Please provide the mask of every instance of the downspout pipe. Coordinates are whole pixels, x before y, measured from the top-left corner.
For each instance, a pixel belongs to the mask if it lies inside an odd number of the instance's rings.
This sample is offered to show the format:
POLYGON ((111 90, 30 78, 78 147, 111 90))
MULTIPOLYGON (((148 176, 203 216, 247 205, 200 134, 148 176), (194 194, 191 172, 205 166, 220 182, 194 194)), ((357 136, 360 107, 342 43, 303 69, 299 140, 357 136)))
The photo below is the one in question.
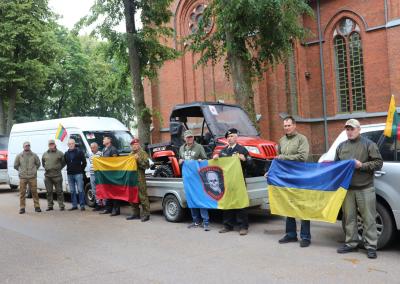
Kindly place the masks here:
POLYGON ((322 95, 323 107, 323 114, 324 132, 325 152, 327 152, 329 148, 328 131, 327 112, 326 91, 326 84, 325 75, 323 53, 321 24, 320 13, 320 0, 317 0, 317 22, 319 38, 319 49, 320 57, 321 79, 322 95))

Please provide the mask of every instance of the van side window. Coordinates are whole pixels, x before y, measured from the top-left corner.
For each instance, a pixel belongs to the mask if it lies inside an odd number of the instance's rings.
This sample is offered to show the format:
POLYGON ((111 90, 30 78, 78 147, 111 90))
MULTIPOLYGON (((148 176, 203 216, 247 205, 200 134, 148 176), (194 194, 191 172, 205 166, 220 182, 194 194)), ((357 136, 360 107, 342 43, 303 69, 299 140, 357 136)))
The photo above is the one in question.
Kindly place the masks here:
POLYGON ((383 132, 382 130, 377 130, 379 131, 372 131, 363 133, 360 135, 368 139, 379 145, 381 143, 378 143, 383 141, 380 141, 380 139, 382 136, 383 132))
POLYGON ((79 134, 71 134, 69 138, 75 140, 76 146, 77 147, 86 154, 87 151, 82 138, 79 134))

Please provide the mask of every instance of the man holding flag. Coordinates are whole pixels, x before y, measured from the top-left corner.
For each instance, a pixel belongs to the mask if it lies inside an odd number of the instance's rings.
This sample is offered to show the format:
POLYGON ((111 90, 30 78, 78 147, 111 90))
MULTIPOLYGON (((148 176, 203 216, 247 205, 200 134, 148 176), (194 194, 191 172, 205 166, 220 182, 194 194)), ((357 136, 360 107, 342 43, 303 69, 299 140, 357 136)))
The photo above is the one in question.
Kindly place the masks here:
MULTIPOLYGON (((296 122, 293 117, 289 116, 284 119, 283 123, 285 135, 279 140, 278 149, 278 155, 276 159, 293 161, 304 162, 308 159, 309 151, 309 144, 307 138, 303 135, 296 131, 296 122)), ((296 220, 291 217, 286 217, 286 235, 278 241, 281 244, 292 242, 297 242, 297 237, 296 220)), ((300 245, 302 247, 308 247, 311 243, 310 224, 310 220, 301 220, 301 229, 300 236, 301 240, 300 245)))
POLYGON ((370 140, 360 135, 361 126, 358 120, 354 119, 350 119, 345 123, 345 128, 348 139, 342 143, 337 147, 335 161, 344 160, 355 160, 355 170, 351 181, 350 186, 342 206, 344 227, 345 231, 345 244, 337 249, 337 253, 347 253, 356 251, 359 241, 357 223, 357 212, 359 212, 363 220, 364 227, 362 239, 367 250, 367 258, 377 258, 376 250, 377 246, 376 207, 376 196, 373 181, 373 172, 382 169, 383 161, 377 145, 370 140))

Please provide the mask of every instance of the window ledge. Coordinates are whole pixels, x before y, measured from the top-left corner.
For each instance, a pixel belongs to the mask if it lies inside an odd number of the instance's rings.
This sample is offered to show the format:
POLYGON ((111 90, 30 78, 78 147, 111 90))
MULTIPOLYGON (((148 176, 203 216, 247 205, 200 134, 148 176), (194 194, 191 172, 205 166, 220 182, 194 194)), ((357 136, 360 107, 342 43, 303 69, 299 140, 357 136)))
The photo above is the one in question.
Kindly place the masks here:
MULTIPOLYGON (((355 113, 351 113, 335 114, 337 115, 327 117, 328 122, 329 121, 334 121, 347 120, 353 118, 357 119, 358 118, 368 118, 381 117, 385 117, 387 116, 387 112, 375 112, 371 113, 365 112, 357 112, 355 113)), ((323 122, 324 118, 323 117, 313 118, 307 118, 301 117, 297 115, 292 115, 296 121, 296 122, 305 123, 316 123, 323 122)), ((283 119, 290 114, 283 112, 278 115, 283 119)), ((397 108, 398 113, 400 110, 400 108, 397 108)))

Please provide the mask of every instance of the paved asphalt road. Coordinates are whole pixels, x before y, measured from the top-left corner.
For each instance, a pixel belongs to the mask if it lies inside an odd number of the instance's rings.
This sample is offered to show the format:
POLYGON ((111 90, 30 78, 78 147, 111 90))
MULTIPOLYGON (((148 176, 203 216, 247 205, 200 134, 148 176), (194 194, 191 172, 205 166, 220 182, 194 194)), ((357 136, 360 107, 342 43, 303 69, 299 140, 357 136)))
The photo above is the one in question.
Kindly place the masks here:
MULTIPOLYGON (((199 229, 186 229, 189 219, 184 223, 175 224, 166 222, 162 215, 160 204, 152 204, 152 216, 150 222, 126 221, 125 216, 131 211, 128 206, 123 207, 122 216, 110 217, 89 211, 59 212, 58 208, 50 213, 34 213, 32 200, 27 200, 27 214, 18 215, 18 197, 16 192, 2 188, 0 192, 0 283, 277 283, 400 283, 400 238, 390 248, 379 252, 377 261, 367 259, 364 251, 345 255, 336 254, 336 250, 343 238, 339 224, 312 223, 313 242, 310 248, 300 248, 298 243, 279 245, 277 241, 284 233, 284 223, 282 218, 267 216, 260 214, 250 216, 250 233, 246 236, 239 236, 237 232, 222 234, 217 232, 221 225, 221 216, 217 213, 212 215, 212 229, 209 233, 199 229)), ((46 208, 46 199, 40 198, 42 210, 46 208)))

